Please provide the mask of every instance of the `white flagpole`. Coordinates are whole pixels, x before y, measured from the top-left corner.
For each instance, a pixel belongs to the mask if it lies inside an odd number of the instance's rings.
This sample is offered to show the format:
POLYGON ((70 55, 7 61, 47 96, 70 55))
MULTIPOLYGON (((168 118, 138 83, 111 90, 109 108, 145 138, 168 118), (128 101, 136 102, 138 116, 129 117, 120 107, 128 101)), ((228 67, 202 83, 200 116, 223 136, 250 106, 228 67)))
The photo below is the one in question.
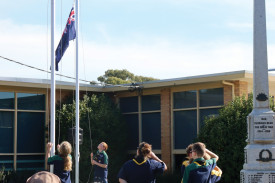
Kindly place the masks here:
MULTIPOLYGON (((55 151, 55 50, 54 40, 55 32, 55 0, 51 0, 51 112, 50 131, 50 140, 53 145, 52 149, 51 150, 51 156, 53 156, 55 151)), ((53 165, 50 166, 50 170, 53 174, 53 165)))
POLYGON ((75 10, 75 14, 76 18, 75 17, 76 37, 76 75, 76 126, 75 131, 76 129, 75 138, 76 145, 75 150, 75 183, 79 183, 79 156, 80 158, 79 151, 79 78, 78 74, 79 70, 78 63, 78 44, 79 20, 79 0, 76 0, 75 10))

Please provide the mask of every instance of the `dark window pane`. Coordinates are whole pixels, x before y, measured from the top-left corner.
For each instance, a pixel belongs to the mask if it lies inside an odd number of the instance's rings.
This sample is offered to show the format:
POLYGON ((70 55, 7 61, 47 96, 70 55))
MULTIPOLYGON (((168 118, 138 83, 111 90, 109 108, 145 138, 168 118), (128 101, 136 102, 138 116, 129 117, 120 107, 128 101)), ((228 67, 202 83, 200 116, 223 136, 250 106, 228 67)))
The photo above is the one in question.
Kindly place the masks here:
POLYGON ((176 154, 174 155, 175 161, 175 166, 174 164, 175 168, 175 171, 180 172, 183 160, 184 162, 186 155, 187 154, 176 154))
POLYGON ((188 145, 192 143, 194 138, 196 138, 197 134, 197 123, 196 110, 192 110, 188 111, 178 111, 174 112, 174 132, 175 136, 174 143, 174 148, 177 149, 185 149, 188 145))
POLYGON ((174 109, 185 108, 191 108, 196 107, 196 91, 185 91, 183 92, 179 92, 173 93, 173 97, 174 109))
POLYGON ((18 109, 25 110, 45 110, 45 95, 43 94, 39 94, 23 93, 19 93, 17 94, 18 104, 18 109))
POLYGON ((142 96, 142 111, 147 111, 160 110, 160 95, 145 95, 147 96, 142 96))
POLYGON ((122 113, 133 112, 138 112, 138 97, 126 97, 124 98, 120 98, 120 109, 122 113))
POLYGON ((200 102, 200 106, 202 107, 209 106, 217 106, 222 105, 224 104, 223 89, 224 88, 218 88, 214 89, 204 89, 199 91, 200 102))
POLYGON ((130 114, 128 115, 124 115, 124 117, 126 121, 128 137, 127 140, 127 144, 128 150, 135 150, 139 143, 139 130, 138 119, 138 115, 136 114, 130 114))
POLYGON ((216 108, 212 109, 204 109, 200 110, 200 130, 201 128, 204 124, 204 120, 206 117, 217 116, 218 114, 218 110, 221 108, 216 108))
POLYGON ((150 144, 152 144, 154 150, 155 149, 161 149, 161 122, 160 113, 149 113, 147 114, 142 114, 142 141, 144 141, 150 144))
POLYGON ((14 93, 12 92, 0 92, 0 109, 12 109, 16 108, 14 106, 14 93))
MULTIPOLYGON (((125 159, 130 160, 131 160, 135 158, 136 154, 127 154, 127 158, 125 159)), ((137 144, 137 146, 138 146, 138 145, 137 144)))
MULTIPOLYGON (((14 131, 14 112, 9 112, 1 111, 0 114, 0 153, 13 153, 13 149, 14 131)), ((1 169, 1 165, 0 167, 1 169)))
POLYGON ((7 156, 0 156, 0 168, 1 170, 4 165, 6 171, 9 171, 13 170, 13 162, 14 162, 13 160, 13 156, 9 156, 11 155, 7 156))
POLYGON ((19 155, 21 156, 17 156, 17 169, 20 170, 43 170, 45 169, 44 164, 45 166, 45 156, 41 155, 30 155, 32 156, 26 155, 19 155))
POLYGON ((44 151, 44 143, 45 145, 44 139, 45 141, 44 137, 45 129, 44 131, 45 121, 45 113, 24 112, 18 112, 18 127, 17 131, 18 135, 17 144, 18 153, 43 153, 44 151))

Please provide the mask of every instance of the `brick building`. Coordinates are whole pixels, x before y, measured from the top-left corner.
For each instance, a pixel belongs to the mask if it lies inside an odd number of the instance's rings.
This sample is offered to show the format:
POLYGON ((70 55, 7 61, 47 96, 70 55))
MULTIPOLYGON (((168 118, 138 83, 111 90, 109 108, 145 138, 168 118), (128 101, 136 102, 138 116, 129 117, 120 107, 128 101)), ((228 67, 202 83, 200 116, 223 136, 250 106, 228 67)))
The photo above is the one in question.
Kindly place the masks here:
MULTIPOLYGON (((82 92, 86 91, 106 93, 112 96, 119 105, 128 127, 128 151, 130 155, 135 154, 138 143, 142 141, 146 141, 152 144, 154 152, 162 158, 171 170, 177 168, 182 159, 185 155, 185 148, 197 136, 203 123, 204 117, 211 115, 218 115, 218 110, 231 101, 236 96, 248 95, 253 89, 253 73, 246 71, 237 71, 224 73, 196 76, 139 83, 134 87, 130 85, 104 87, 85 84, 79 85, 82 92)), ((46 127, 49 120, 50 92, 50 81, 41 79, 5 78, 0 78, 0 164, 4 164, 6 168, 18 170, 25 169, 41 169, 45 166, 44 162, 46 127)), ((71 82, 57 82, 56 91, 56 101, 59 102, 65 96, 73 92, 75 87, 71 82)), ((275 91, 275 76, 270 75, 269 79, 270 87, 270 95, 274 97, 275 91)))

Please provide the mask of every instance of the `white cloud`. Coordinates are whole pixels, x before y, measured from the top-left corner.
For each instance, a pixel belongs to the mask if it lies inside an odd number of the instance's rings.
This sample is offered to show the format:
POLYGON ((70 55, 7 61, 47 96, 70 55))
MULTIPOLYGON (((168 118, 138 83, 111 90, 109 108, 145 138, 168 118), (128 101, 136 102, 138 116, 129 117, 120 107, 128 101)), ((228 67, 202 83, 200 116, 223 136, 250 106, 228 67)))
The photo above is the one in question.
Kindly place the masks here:
POLYGON ((124 46, 122 45, 97 45, 89 43, 85 46, 89 53, 86 57, 90 57, 89 61, 86 66, 87 69, 97 71, 95 72, 101 71, 98 75, 104 74, 104 71, 108 69, 127 69, 135 74, 155 77, 163 79, 187 76, 192 75, 206 74, 229 71, 247 69, 251 69, 253 64, 252 61, 252 47, 241 43, 231 43, 221 42, 209 44, 205 43, 198 45, 161 44, 157 42, 146 46, 133 44, 124 46))
MULTIPOLYGON (((191 42, 181 42, 168 40, 164 38, 139 36, 134 40, 122 40, 118 43, 110 42, 103 44, 85 41, 82 48, 81 38, 79 45, 80 67, 79 71, 80 77, 84 79, 84 68, 88 80, 96 80, 97 77, 104 74, 107 69, 127 69, 137 75, 149 76, 162 79, 166 79, 179 77, 239 70, 252 70, 253 61, 252 54, 252 45, 244 43, 233 42, 229 40, 223 40, 208 42, 202 42, 198 45, 191 42), (146 45, 135 40, 142 38, 147 40, 146 45), (84 67, 83 59, 85 63, 84 67)), ((47 39, 45 27, 27 25, 19 26, 10 21, 1 22, 8 30, 0 29, 0 55, 6 57, 32 65, 43 69, 47 69, 47 57, 50 65, 49 54, 47 55, 47 47, 50 43, 47 44, 47 39)), ((1 59, 1 69, 0 76, 17 77, 46 78, 51 76, 1 59)), ((74 76, 74 56, 75 54, 73 41, 66 52, 62 60, 62 65, 59 66, 62 68, 62 74, 74 76)), ((275 54, 271 51, 269 51, 270 68, 275 66, 272 62, 275 58, 275 54)), ((269 45, 269 49, 274 50, 275 45, 269 45)), ((56 38, 57 43, 60 38, 56 38)), ((109 37, 106 31, 106 37, 109 37)))
MULTIPOLYGON (((254 3, 250 1, 252 0, 146 0, 146 3, 158 2, 175 3, 207 3, 220 3, 225 4, 240 5, 247 6, 247 4, 249 4, 254 3)), ((102 1, 113 2, 144 2, 141 0, 104 0, 102 1)))
POLYGON ((253 28, 253 24, 251 23, 244 23, 230 22, 231 23, 227 23, 227 26, 231 28, 238 29, 239 30, 248 29, 252 30, 253 28))

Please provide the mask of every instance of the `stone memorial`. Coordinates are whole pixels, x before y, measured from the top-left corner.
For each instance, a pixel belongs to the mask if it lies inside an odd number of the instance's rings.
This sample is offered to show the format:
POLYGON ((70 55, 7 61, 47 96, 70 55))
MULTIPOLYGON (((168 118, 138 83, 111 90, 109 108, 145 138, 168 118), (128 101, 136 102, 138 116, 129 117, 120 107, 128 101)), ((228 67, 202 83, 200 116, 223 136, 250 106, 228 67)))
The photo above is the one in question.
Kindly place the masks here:
POLYGON ((254 24, 253 31, 254 29, 253 42, 253 109, 247 118, 247 126, 248 136, 247 141, 248 145, 244 149, 245 162, 241 171, 240 182, 243 183, 275 183, 275 125, 275 114, 269 107, 269 93, 268 78, 267 55, 266 25, 265 6, 265 0, 254 0, 254 24))

